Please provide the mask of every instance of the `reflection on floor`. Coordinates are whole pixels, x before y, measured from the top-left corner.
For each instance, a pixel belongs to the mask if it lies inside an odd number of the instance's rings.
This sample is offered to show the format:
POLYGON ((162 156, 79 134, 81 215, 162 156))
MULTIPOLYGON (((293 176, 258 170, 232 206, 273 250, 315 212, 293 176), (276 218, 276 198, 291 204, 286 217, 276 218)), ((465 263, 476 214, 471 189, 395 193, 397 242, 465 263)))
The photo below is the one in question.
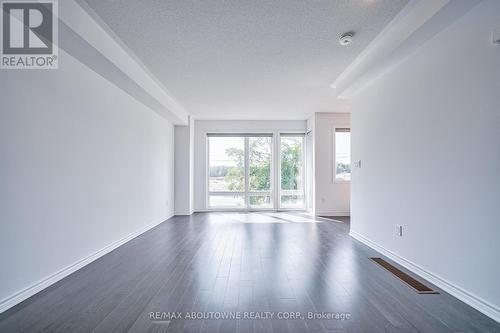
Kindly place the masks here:
POLYGON ((212 213, 217 214, 224 218, 215 220, 216 223, 222 222, 223 223, 321 223, 326 221, 322 218, 317 218, 308 214, 304 213, 296 212, 252 212, 248 213, 212 213))
POLYGON ((0 315, 0 332, 279 332, 441 332, 464 331, 489 332, 500 331, 500 325, 444 292, 438 295, 420 295, 371 261, 369 257, 381 255, 349 237, 348 218, 315 218, 299 213, 205 213, 175 217, 138 237, 19 305, 0 315))

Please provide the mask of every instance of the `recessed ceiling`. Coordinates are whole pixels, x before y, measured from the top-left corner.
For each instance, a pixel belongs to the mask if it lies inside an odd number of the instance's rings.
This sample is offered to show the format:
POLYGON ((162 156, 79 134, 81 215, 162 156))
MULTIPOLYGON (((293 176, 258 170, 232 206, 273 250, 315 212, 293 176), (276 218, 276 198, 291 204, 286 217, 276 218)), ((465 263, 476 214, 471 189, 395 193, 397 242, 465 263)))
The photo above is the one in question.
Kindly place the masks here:
POLYGON ((109 26, 114 32, 167 88, 189 113, 203 119, 303 119, 313 112, 326 111, 347 111, 345 101, 336 99, 335 92, 329 86, 340 74, 406 4, 409 0, 347 0, 343 1, 265 0, 230 1, 214 0, 197 1, 163 0, 140 1, 120 0, 107 1, 97 0, 86 0, 89 5, 109 26), (347 46, 338 45, 338 36, 347 31, 356 31, 353 42, 347 46))

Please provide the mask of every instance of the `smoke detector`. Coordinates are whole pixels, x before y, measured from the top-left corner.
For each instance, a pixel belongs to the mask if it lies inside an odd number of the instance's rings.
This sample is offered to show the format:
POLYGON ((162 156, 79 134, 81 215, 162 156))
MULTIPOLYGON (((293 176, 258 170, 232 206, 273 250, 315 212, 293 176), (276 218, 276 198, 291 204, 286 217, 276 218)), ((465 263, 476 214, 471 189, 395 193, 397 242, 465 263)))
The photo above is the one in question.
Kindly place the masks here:
POLYGON ((354 32, 350 31, 352 32, 347 32, 342 34, 339 39, 340 46, 341 45, 347 45, 351 43, 353 39, 354 35, 354 32))

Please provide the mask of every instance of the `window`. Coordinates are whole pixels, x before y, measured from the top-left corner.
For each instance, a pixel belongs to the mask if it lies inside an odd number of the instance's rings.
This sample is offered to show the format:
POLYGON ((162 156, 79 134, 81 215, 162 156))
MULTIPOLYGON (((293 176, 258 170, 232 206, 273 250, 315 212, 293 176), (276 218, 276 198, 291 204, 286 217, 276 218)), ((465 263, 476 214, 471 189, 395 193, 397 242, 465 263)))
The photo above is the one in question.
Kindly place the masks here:
POLYGON ((351 181, 351 155, 350 151, 351 145, 351 136, 350 129, 346 128, 335 128, 334 144, 335 148, 334 154, 335 158, 334 165, 335 174, 334 179, 337 181, 351 181))
POLYGON ((241 208, 245 207, 245 199, 244 195, 245 187, 245 171, 244 154, 245 140, 241 137, 210 137, 208 141, 209 160, 208 173, 208 190, 209 188, 208 203, 209 207, 241 208))
POLYGON ((209 150, 210 154, 209 165, 209 192, 244 192, 245 188, 244 175, 244 138, 236 137, 209 137, 209 150))
POLYGON ((290 134, 282 134, 280 138, 280 191, 279 195, 280 199, 280 208, 293 209, 301 209, 305 208, 305 189, 304 182, 305 178, 304 171, 304 135, 290 134))
POLYGON ((250 208, 254 209, 273 208, 272 191, 273 186, 272 165, 272 148, 273 142, 271 134, 244 134, 240 135, 224 134, 208 134, 208 207, 213 208, 250 208))
POLYGON ((305 137, 304 133, 281 134, 275 139, 272 133, 238 134, 232 134, 208 133, 207 138, 207 208, 232 209, 248 209, 252 210, 271 209, 305 209, 305 176, 304 151, 305 137))

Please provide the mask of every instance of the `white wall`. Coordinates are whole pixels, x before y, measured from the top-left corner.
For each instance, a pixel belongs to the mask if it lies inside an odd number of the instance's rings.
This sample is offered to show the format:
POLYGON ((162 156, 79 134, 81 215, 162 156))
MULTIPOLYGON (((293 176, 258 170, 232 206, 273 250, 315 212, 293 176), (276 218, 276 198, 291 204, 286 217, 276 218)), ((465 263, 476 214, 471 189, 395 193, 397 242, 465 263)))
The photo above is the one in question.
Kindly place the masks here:
POLYGON ((0 73, 0 269, 0 308, 4 309, 22 298, 26 293, 10 297, 47 278, 67 267, 132 234, 141 232, 173 215, 173 125, 77 61, 60 49, 60 68, 56 70, 5 70, 0 73))
POLYGON ((315 184, 314 187, 314 212, 316 215, 333 216, 345 216, 350 214, 350 182, 339 182, 334 179, 334 134, 335 128, 350 128, 350 113, 316 113, 314 117, 314 175, 315 184))
POLYGON ((309 214, 314 214, 315 190, 315 165, 314 161, 315 137, 315 114, 314 114, 306 120, 307 133, 306 140, 306 165, 307 171, 306 175, 307 179, 306 184, 306 190, 307 206, 309 214))
POLYGON ((232 121, 202 120, 195 120, 194 155, 194 189, 195 211, 206 210, 206 186, 207 182, 206 177, 207 164, 206 147, 206 132, 223 132, 262 131, 306 131, 306 121, 244 121, 240 120, 232 121))
POLYGON ((352 100, 353 160, 362 159, 362 169, 354 169, 352 185, 352 232, 382 249, 390 251, 398 258, 432 277, 434 282, 500 321, 500 267, 498 263, 500 226, 500 47, 491 44, 491 31, 500 28, 500 2, 491 0, 481 3, 460 19, 429 41, 392 71, 376 81, 352 100), (395 236, 395 224, 403 224, 404 237, 395 236))
POLYGON ((193 145, 194 141, 194 120, 190 117, 188 126, 175 126, 175 211, 175 215, 189 215, 193 213, 194 205, 193 181, 194 167, 194 149, 193 145))

